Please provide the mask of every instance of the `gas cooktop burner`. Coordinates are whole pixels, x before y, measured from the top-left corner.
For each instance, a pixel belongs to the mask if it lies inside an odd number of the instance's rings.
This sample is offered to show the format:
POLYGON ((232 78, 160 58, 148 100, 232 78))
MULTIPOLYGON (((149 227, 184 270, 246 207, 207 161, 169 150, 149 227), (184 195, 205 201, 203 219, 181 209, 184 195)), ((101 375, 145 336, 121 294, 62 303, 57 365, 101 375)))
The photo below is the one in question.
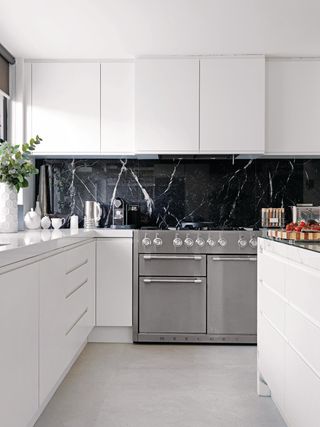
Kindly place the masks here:
POLYGON ((177 229, 182 230, 205 230, 203 231, 210 230, 215 230, 222 231, 220 230, 229 231, 242 231, 246 230, 242 227, 219 226, 216 226, 214 223, 210 222, 181 222, 177 227, 177 229))

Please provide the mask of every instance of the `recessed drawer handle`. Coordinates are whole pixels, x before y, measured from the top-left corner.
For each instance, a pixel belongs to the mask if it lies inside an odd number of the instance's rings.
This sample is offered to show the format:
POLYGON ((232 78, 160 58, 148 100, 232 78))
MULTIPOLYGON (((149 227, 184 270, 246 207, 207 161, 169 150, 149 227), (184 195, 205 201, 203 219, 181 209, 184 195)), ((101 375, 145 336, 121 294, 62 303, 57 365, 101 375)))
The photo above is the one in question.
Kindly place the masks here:
POLYGON ((83 282, 68 293, 65 297, 67 299, 77 291, 88 282, 88 278, 86 278, 83 282))
POLYGON ((147 260, 154 260, 152 259, 159 260, 191 260, 200 261, 204 258, 202 256, 196 255, 193 256, 187 255, 144 255, 144 259, 147 260))
POLYGON ((212 257, 212 260, 215 261, 248 261, 253 262, 257 261, 257 257, 212 257))
POLYGON ((196 278, 198 279, 144 279, 144 283, 151 283, 149 284, 156 283, 187 283, 200 284, 202 283, 202 279, 196 278))
POLYGON ((81 320, 85 315, 88 311, 88 306, 81 314, 77 319, 66 332, 65 335, 67 336, 73 329, 81 320))
POLYGON ((66 272, 67 275, 80 268, 84 265, 86 265, 88 263, 88 259, 86 259, 86 260, 79 264, 74 267, 66 272))

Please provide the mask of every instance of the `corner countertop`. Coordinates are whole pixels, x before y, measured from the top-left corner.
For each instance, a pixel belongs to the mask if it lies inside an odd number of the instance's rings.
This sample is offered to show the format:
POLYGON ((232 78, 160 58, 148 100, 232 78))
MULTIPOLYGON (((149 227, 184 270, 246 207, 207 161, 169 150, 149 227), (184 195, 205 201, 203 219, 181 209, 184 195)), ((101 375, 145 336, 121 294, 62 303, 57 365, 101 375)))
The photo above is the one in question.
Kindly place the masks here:
POLYGON ((88 241, 95 238, 132 238, 133 234, 133 230, 108 229, 101 229, 87 230, 83 229, 73 230, 68 229, 54 230, 31 230, 14 233, 0 233, 0 267, 41 255, 51 251, 55 250, 84 241, 88 241))

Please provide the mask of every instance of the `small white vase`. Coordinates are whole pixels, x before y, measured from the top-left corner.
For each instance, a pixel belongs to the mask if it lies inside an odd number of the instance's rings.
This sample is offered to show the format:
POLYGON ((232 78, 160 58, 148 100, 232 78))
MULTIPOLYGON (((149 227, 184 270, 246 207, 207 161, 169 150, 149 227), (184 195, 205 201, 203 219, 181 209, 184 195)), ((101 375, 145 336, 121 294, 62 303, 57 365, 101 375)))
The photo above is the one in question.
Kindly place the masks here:
POLYGON ((0 233, 5 233, 18 232, 18 215, 17 196, 17 192, 15 188, 6 183, 0 183, 0 233))

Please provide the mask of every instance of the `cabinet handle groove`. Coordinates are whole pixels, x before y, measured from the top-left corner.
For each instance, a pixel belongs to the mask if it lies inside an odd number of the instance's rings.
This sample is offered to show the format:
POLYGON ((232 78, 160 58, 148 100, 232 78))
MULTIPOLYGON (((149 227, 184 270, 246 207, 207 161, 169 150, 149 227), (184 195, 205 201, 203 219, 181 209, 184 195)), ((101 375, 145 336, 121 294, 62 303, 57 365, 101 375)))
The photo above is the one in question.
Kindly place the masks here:
POLYGON ((86 259, 86 260, 79 264, 74 267, 66 272, 66 276, 67 275, 80 268, 84 265, 86 265, 88 263, 88 259, 86 259))
POLYGON ((80 321, 85 315, 88 311, 88 306, 82 313, 71 326, 66 332, 65 335, 66 337, 80 321))
POLYGON ((88 282, 88 278, 86 278, 82 283, 77 286, 72 290, 65 296, 65 299, 67 299, 77 291, 88 282))

